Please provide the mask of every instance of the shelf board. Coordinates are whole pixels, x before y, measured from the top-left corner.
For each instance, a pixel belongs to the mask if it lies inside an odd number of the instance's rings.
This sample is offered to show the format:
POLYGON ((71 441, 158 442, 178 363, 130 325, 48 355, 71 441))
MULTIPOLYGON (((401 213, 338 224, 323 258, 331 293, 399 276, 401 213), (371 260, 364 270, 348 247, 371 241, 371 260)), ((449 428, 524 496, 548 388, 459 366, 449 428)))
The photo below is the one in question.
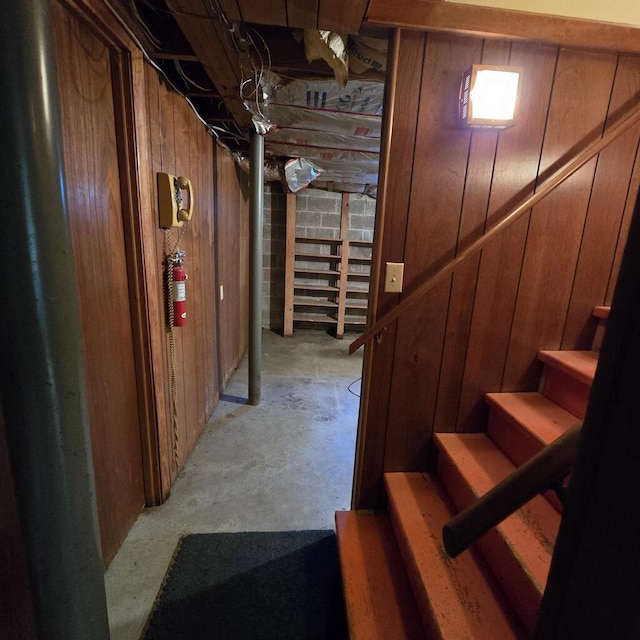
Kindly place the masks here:
POLYGON ((333 324, 337 324, 337 319, 326 315, 318 314, 305 314, 293 313, 293 320, 299 322, 327 323, 333 324))
POLYGON ((326 260, 331 261, 340 260, 341 256, 333 254, 302 253, 296 253, 295 255, 296 259, 299 259, 309 261, 324 261, 326 260))
POLYGON ((360 309, 365 310, 369 307, 368 306, 367 302, 346 301, 345 307, 348 309, 360 309))
POLYGON ((335 293, 339 292, 339 288, 334 286, 306 284, 294 283, 294 291, 305 291, 328 292, 335 293))
POLYGON ((363 247, 372 247, 373 243, 372 241, 358 240, 350 240, 349 242, 350 246, 363 247))
POLYGON ((323 270, 300 268, 295 268, 295 273, 298 274, 318 276, 323 277, 332 277, 332 278, 340 276, 340 272, 333 270, 323 270))
POLYGON ((354 325, 365 326, 366 324, 366 317, 362 316, 361 318, 352 316, 350 317, 346 316, 344 322, 345 325, 354 325))
POLYGON ((327 300, 294 300, 294 307, 302 307, 300 306, 309 307, 317 307, 338 308, 338 303, 327 300))
POLYGON ((348 257, 349 262, 356 262, 364 264, 369 264, 372 262, 372 258, 370 257, 353 256, 349 256, 349 259, 348 257))
POLYGON ((299 243, 314 244, 342 244, 343 240, 341 239, 336 239, 313 237, 297 237, 296 235, 295 242, 299 243))
POLYGON ((348 277, 351 278, 366 278, 366 279, 370 278, 370 274, 367 272, 350 272, 352 271, 348 272, 348 277))

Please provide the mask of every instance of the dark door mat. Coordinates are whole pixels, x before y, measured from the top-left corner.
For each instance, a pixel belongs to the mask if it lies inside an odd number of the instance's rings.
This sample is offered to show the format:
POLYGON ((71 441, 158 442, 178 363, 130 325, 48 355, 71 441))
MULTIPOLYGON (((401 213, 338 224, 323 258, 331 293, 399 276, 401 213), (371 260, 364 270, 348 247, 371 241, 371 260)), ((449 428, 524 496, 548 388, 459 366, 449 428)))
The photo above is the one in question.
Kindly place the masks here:
POLYGON ((348 635, 345 617, 336 538, 332 531, 255 532, 187 535, 181 539, 142 637, 146 640, 322 640, 347 640, 348 635))

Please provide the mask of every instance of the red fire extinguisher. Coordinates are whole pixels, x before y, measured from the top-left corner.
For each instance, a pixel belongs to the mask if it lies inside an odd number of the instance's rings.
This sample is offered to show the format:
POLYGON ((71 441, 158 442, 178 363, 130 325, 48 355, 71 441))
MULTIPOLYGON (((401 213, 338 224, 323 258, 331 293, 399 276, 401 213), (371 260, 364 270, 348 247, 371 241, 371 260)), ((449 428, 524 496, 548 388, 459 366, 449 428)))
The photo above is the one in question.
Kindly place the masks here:
POLYGON ((183 268, 183 264, 185 252, 178 249, 172 257, 172 292, 173 314, 173 327, 182 327, 186 325, 187 312, 186 311, 186 284, 187 276, 183 268))

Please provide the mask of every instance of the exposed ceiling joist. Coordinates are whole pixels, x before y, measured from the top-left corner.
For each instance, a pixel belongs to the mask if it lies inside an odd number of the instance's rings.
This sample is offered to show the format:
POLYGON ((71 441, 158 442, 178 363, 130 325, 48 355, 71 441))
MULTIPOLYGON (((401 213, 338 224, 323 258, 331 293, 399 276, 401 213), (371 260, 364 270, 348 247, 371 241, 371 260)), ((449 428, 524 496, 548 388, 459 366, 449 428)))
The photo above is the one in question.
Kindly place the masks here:
POLYGON ((170 8, 174 18, 222 99, 239 126, 248 128, 251 123, 251 114, 246 110, 240 95, 240 89, 242 78, 238 54, 231 44, 230 36, 217 18, 211 12, 210 3, 200 0, 172 0, 170 8))

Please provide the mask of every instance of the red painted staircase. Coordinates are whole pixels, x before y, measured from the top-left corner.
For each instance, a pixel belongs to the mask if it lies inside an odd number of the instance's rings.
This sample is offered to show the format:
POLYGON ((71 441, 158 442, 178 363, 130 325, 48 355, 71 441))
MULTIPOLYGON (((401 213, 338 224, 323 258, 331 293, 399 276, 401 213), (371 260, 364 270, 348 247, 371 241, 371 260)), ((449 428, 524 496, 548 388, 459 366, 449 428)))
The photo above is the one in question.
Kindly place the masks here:
MULTIPOLYGON (((560 519, 561 506, 553 492, 535 498, 484 536, 469 550, 454 559, 449 558, 442 544, 442 526, 584 416, 597 361, 597 351, 540 351, 539 358, 545 364, 539 393, 487 393, 490 414, 486 432, 469 434, 439 433, 433 437, 439 453, 435 473, 389 473, 384 479, 389 504, 386 512, 336 512, 336 525, 351 640, 441 639, 445 640, 529 638, 533 635, 560 519)), ((605 322, 609 309, 596 306, 594 316, 605 322)), ((602 331, 598 330, 593 348, 599 348, 602 331)))

